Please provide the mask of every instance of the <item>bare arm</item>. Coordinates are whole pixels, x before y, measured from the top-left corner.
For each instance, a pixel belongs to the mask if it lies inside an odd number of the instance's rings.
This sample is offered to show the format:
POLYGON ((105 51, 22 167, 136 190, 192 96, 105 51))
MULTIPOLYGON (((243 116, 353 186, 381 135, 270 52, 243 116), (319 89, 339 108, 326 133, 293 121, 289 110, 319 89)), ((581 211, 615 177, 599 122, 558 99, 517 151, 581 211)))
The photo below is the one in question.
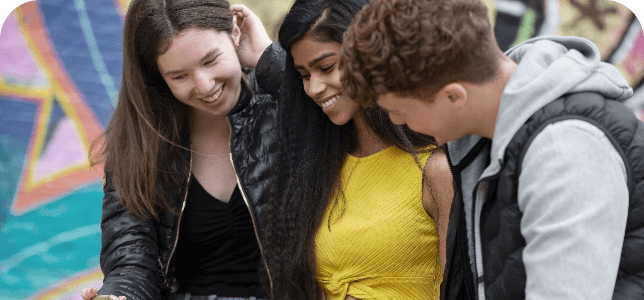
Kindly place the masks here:
POLYGON ((454 196, 452 176, 445 153, 441 150, 436 150, 430 157, 425 165, 423 185, 423 204, 428 214, 435 220, 437 224, 441 265, 441 270, 444 270, 446 262, 446 240, 449 216, 452 202, 454 196))

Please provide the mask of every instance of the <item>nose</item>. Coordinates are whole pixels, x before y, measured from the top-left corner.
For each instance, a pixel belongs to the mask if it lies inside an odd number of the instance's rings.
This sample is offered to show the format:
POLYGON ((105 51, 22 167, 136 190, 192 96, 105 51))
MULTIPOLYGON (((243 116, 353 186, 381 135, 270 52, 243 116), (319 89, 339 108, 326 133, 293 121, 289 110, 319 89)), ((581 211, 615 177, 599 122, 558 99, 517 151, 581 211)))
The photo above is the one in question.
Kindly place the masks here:
POLYGON ((326 89, 326 85, 324 81, 318 76, 311 75, 309 82, 309 86, 307 92, 308 96, 315 100, 316 100, 322 97, 324 92, 326 89))
POLYGON ((195 88, 199 95, 207 95, 213 91, 215 84, 215 80, 213 76, 207 72, 197 72, 194 77, 195 79, 195 88))

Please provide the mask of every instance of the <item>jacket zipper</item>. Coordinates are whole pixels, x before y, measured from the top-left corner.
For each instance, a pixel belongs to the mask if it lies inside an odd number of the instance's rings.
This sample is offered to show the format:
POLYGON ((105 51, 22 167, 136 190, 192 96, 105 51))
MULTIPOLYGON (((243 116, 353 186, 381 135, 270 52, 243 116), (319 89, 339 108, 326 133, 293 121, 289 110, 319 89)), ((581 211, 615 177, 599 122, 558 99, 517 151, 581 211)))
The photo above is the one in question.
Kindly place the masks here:
POLYGON ((271 296, 273 289, 273 281, 264 256, 264 251, 260 239, 257 226, 257 222, 253 212, 245 194, 244 190, 237 174, 231 152, 230 156, 230 160, 233 167, 233 170, 235 174, 240 191, 248 209, 251 217, 255 233, 263 263, 267 273, 271 290, 271 296))
MULTIPOLYGON (((473 199, 472 214, 472 231, 475 256, 474 261, 474 265, 476 270, 477 270, 475 283, 478 291, 478 285, 483 284, 479 280, 479 274, 478 261, 477 256, 480 250, 482 256, 482 246, 479 241, 483 239, 479 237, 477 242, 475 231, 474 231, 477 225, 481 229, 481 218, 484 207, 485 209, 486 200, 489 199, 491 193, 494 193, 490 189, 489 182, 501 176, 499 173, 493 175, 480 179, 476 185, 472 195, 473 199), (483 182, 487 182, 486 191, 482 198, 481 208, 479 216, 479 223, 477 224, 475 223, 476 209, 475 205, 477 201, 478 197, 477 197, 480 186, 483 182)), ((483 257, 480 258, 483 260, 483 257)))
POLYGON ((185 192, 183 202, 178 220, 177 225, 174 244, 167 262, 164 273, 167 279, 167 277, 170 264, 171 261, 177 246, 182 216, 186 205, 191 178, 192 166, 192 159, 193 161, 192 153, 190 153, 190 157, 189 170, 187 178, 185 192))
MULTIPOLYGON (((237 182, 240 191, 243 199, 249 211, 252 221, 254 229, 255 235, 260 251, 262 262, 266 270, 268 276, 270 288, 270 293, 272 299, 273 297, 273 282, 272 277, 268 268, 265 257, 263 247, 260 240, 258 228, 256 219, 254 213, 246 196, 243 186, 240 181, 239 177, 236 170, 232 155, 232 145, 229 141, 230 153, 230 160, 237 182)), ((232 140, 232 127, 231 123, 230 118, 227 118, 230 131, 232 140)))

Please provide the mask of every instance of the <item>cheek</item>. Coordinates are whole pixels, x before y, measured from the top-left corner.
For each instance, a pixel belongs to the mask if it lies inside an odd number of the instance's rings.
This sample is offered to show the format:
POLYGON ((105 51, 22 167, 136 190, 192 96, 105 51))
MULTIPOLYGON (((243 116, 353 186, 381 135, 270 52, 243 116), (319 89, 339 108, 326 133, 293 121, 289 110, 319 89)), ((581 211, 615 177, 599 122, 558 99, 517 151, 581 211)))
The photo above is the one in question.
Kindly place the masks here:
POLYGON ((174 97, 181 101, 185 101, 189 96, 189 91, 188 82, 182 82, 180 83, 169 83, 168 86, 174 97))
POLYGON ((309 94, 310 82, 309 80, 304 80, 303 78, 302 82, 303 84, 303 88, 306 94, 313 99, 313 97, 311 97, 310 92, 309 94))
POLYGON ((330 76, 330 83, 340 91, 343 91, 343 87, 341 81, 341 73, 337 66, 336 66, 333 72, 330 76))
MULTIPOLYGON (((352 104, 347 111, 350 114, 351 118, 357 117, 355 116, 360 112, 360 108, 359 104, 352 104)), ((353 103, 355 103, 354 101, 346 99, 349 101, 353 103)))

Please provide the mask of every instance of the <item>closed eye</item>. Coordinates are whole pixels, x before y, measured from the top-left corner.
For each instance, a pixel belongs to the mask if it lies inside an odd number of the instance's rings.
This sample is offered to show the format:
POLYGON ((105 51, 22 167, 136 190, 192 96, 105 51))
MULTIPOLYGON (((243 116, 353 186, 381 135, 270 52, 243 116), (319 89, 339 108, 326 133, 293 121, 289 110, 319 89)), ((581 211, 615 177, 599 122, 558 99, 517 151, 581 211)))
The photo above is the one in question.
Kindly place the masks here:
POLYGON ((184 79, 188 76, 184 74, 178 76, 172 77, 172 80, 177 81, 179 81, 184 79))
POLYGON ((326 66, 322 66, 321 65, 320 70, 323 72, 327 73, 331 71, 332 71, 336 64, 334 63, 326 66))
POLYGON ((209 60, 204 63, 205 66, 209 66, 214 64, 215 63, 217 58, 218 58, 220 54, 217 54, 216 56, 209 60))

